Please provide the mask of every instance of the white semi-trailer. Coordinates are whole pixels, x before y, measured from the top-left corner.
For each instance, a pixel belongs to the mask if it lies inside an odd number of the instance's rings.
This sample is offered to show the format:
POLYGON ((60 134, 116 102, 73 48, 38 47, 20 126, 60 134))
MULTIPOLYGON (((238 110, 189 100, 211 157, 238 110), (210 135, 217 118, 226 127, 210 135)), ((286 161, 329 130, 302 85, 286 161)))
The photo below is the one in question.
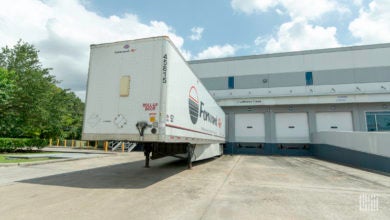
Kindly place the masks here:
POLYGON ((197 77, 193 73, 177 49, 167 36, 157 37, 95 45, 91 45, 86 101, 82 138, 86 140, 110 140, 129 141, 142 145, 145 153, 145 166, 149 168, 149 158, 155 159, 167 156, 173 156, 188 159, 188 164, 191 168, 191 162, 221 155, 223 151, 221 144, 225 142, 225 115, 223 111, 216 103, 197 77))

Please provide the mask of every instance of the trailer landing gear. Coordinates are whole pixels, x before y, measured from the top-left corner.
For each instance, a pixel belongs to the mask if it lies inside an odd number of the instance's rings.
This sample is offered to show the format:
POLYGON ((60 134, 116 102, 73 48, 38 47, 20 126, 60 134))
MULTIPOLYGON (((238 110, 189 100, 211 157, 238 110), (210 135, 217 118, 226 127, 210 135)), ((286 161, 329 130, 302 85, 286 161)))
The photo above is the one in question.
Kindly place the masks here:
POLYGON ((187 163, 188 169, 192 169, 192 160, 194 156, 196 161, 196 157, 194 153, 195 147, 195 145, 186 143, 177 144, 173 145, 163 143, 157 144, 159 143, 142 143, 143 147, 145 159, 145 168, 150 168, 149 164, 151 160, 169 156, 175 157, 186 161, 187 163))
POLYGON ((187 149, 188 158, 187 159, 188 169, 192 169, 192 159, 194 152, 194 146, 190 144, 188 144, 187 149))
POLYGON ((147 142, 144 146, 145 163, 145 168, 150 168, 149 164, 151 151, 152 151, 152 144, 148 143, 147 142))

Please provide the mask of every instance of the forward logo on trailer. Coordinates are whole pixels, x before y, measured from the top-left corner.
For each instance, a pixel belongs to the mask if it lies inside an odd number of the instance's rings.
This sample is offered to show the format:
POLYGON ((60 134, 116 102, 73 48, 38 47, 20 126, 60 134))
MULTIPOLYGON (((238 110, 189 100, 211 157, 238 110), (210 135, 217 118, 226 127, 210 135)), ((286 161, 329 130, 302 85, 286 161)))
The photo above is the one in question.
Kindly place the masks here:
POLYGON ((195 124, 197 123, 199 111, 199 105, 198 94, 196 89, 193 85, 190 89, 189 94, 189 112, 192 123, 195 124))
POLYGON ((222 120, 211 114, 205 109, 205 104, 201 101, 199 101, 198 93, 196 88, 195 86, 191 86, 189 93, 189 112, 191 120, 193 124, 197 124, 198 118, 203 118, 204 121, 207 121, 212 124, 219 127, 219 129, 222 125, 222 120))

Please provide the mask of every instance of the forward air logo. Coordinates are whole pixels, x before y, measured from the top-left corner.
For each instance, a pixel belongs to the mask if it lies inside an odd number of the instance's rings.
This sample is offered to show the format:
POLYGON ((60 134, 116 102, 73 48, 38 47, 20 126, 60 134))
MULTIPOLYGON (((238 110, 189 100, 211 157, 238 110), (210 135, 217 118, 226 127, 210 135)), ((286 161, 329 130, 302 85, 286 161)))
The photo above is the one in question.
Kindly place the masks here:
POLYGON ((125 44, 123 47, 123 49, 115 51, 113 52, 116 54, 126 53, 130 52, 134 52, 137 50, 134 48, 130 49, 130 45, 129 44, 125 44))
POLYGON ((197 123, 199 111, 199 105, 198 94, 196 89, 193 85, 190 89, 189 94, 189 112, 192 123, 195 124, 197 123))
POLYGON ((193 124, 197 124, 198 118, 203 118, 204 121, 207 121, 212 124, 220 127, 222 124, 222 120, 218 121, 216 116, 213 115, 208 112, 205 108, 205 104, 201 101, 199 101, 198 93, 194 85, 190 88, 189 95, 189 112, 191 120, 193 124))

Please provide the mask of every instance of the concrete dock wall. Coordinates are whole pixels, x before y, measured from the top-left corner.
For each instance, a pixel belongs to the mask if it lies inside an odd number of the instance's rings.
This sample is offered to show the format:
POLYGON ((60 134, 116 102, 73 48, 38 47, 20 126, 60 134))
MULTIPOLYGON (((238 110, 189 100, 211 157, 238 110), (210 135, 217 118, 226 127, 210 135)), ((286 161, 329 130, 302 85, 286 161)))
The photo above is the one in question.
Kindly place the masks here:
POLYGON ((381 156, 388 157, 390 161, 390 132, 318 132, 312 134, 312 144, 323 144, 330 145, 347 149, 381 156))
POLYGON ((312 143, 309 148, 312 155, 317 158, 333 162, 340 163, 360 168, 379 171, 381 172, 390 173, 390 133, 386 132, 319 132, 312 135, 312 143))

